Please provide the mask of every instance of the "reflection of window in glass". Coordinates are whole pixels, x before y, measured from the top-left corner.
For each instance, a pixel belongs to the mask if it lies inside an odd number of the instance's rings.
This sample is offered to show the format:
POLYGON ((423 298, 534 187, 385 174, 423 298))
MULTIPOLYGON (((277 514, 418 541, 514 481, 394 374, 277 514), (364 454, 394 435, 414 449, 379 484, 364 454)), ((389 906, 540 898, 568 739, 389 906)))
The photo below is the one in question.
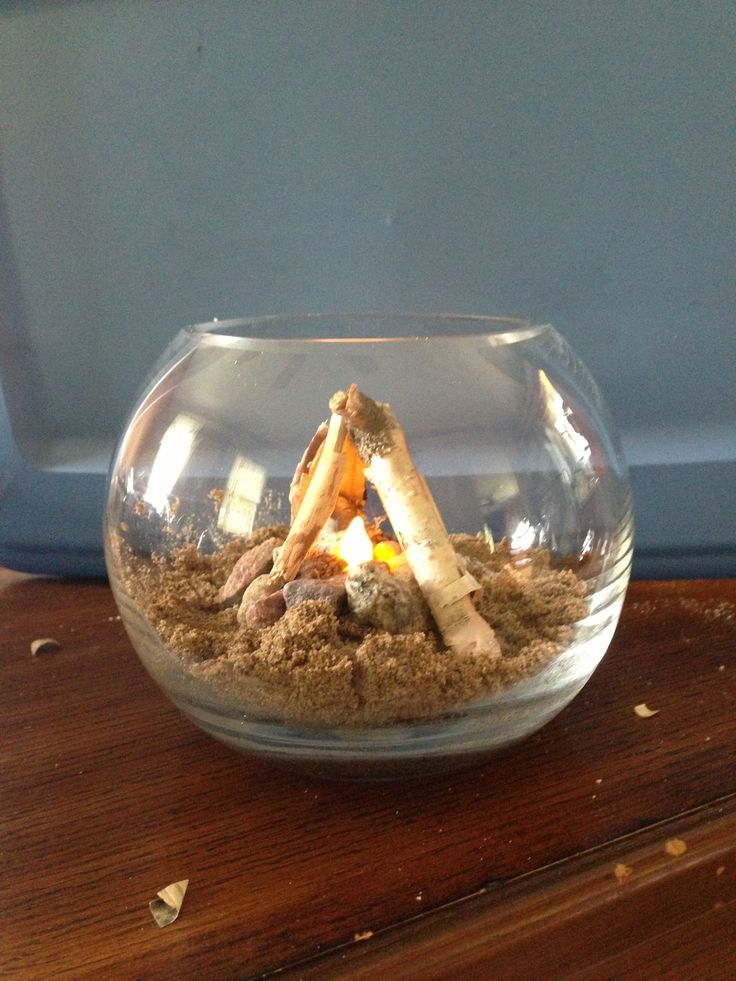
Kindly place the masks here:
POLYGON ((480 502, 481 512, 483 516, 483 532, 485 539, 492 551, 495 549, 494 538, 499 540, 506 536, 506 513, 512 506, 512 502, 519 496, 519 485, 514 475, 510 473, 497 473, 474 478, 473 485, 477 496, 480 502))
POLYGON ((526 520, 521 520, 517 525, 515 529, 510 536, 510 547, 513 552, 528 550, 538 543, 538 530, 531 523, 526 520))
POLYGON ((562 438, 564 447, 568 452, 575 469, 589 467, 591 458, 591 449, 588 440, 574 428, 570 418, 571 410, 565 406, 563 398, 550 381, 543 370, 539 370, 539 381, 547 418, 553 427, 562 438))
POLYGON ((162 513, 167 509, 169 498, 178 479, 189 459, 197 436, 202 426, 201 422, 184 414, 178 414, 162 436, 151 470, 146 490, 143 498, 155 511, 162 513))
POLYGON ((544 371, 540 370, 539 375, 540 390, 547 420, 559 436, 559 440, 550 440, 550 451, 564 479, 572 485, 578 498, 582 501, 588 498, 594 489, 598 480, 593 462, 591 446, 587 438, 576 429, 572 421, 572 410, 565 404, 561 395, 549 380, 544 371))
POLYGON ((257 508, 262 498, 266 480, 266 473, 264 468, 238 454, 231 468, 218 516, 218 526, 223 532, 234 535, 246 536, 252 532, 257 508))

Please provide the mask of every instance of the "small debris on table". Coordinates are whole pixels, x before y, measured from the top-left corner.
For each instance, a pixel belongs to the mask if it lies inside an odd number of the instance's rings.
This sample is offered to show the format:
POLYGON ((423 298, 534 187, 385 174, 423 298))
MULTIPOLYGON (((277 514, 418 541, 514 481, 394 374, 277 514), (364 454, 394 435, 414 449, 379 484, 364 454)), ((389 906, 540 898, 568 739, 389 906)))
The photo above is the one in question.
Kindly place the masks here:
POLYGON ((48 654, 61 648, 61 644, 53 638, 42 638, 31 641, 30 649, 32 657, 41 654, 48 654))
POLYGON ((684 854, 687 850, 687 846, 686 842, 678 838, 671 838, 665 844, 665 853, 674 857, 678 857, 684 854))
POLYGON ((633 872, 633 868, 622 863, 616 863, 614 870, 614 874, 618 883, 622 883, 631 876, 633 872))
POLYGON ((645 703, 641 703, 634 706, 634 711, 639 718, 649 718, 659 713, 659 709, 650 709, 645 703))
POLYGON ((353 940, 356 942, 364 941, 370 939, 373 935, 373 930, 365 930, 367 931, 357 932, 353 935, 353 940))
POLYGON ((185 879, 166 886, 157 893, 157 898, 149 902, 149 908, 154 919, 159 927, 164 927, 174 922, 178 917, 189 880, 185 879))

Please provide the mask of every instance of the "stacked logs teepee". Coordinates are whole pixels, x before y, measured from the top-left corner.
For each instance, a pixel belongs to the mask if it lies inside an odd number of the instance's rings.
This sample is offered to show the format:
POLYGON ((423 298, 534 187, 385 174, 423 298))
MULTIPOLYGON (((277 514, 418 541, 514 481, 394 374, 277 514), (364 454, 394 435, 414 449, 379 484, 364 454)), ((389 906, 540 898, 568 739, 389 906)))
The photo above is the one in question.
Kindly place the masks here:
MULTIPOLYGON (((237 619, 245 623, 256 605, 283 595, 284 588, 296 579, 312 546, 330 519, 344 529, 352 518, 363 513, 367 478, 376 490, 415 579, 447 647, 461 653, 482 653, 487 657, 498 656, 498 644, 492 629, 476 610, 471 597, 480 587, 459 561, 425 479, 417 469, 411 457, 404 432, 388 404, 374 401, 353 385, 345 392, 337 392, 330 401, 331 417, 319 427, 296 468, 290 491, 291 525, 284 543, 273 551, 274 559, 271 570, 252 579, 243 595, 237 619)), ((263 550, 268 551, 274 543, 264 543, 263 550)))

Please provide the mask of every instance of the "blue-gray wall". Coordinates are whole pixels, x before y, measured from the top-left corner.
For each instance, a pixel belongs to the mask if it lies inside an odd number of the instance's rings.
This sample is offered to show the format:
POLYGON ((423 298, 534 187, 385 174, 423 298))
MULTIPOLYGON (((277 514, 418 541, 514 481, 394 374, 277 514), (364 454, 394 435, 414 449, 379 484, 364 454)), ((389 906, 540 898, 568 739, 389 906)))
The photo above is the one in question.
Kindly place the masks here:
MULTIPOLYGON (((736 573, 736 331, 734 323, 734 52, 736 8, 727 2, 521 2, 317 0, 175 2, 171 0, 91 0, 7 5, 0 9, 0 370, 12 431, 2 437, 20 475, 0 500, 0 544, 32 518, 29 492, 64 499, 70 477, 33 466, 61 460, 66 470, 97 470, 149 365, 180 326, 194 321, 252 313, 379 308, 523 314, 555 323, 589 365, 608 400, 631 460, 637 504, 638 572, 648 574, 736 573)), ((97 547, 100 473, 90 479, 88 519, 72 514, 90 556, 97 547)), ((69 542, 51 525, 38 531, 31 551, 43 566, 44 541, 69 542)))

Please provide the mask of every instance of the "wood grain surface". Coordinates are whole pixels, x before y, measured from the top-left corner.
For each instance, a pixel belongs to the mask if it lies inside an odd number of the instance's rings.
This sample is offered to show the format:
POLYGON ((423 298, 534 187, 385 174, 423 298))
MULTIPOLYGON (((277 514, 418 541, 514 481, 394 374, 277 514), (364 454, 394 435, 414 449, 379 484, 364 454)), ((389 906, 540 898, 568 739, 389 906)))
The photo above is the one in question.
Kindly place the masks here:
POLYGON ((128 643, 106 584, 11 578, 0 588, 0 719, 0 821, 3 835, 0 883, 0 975, 4 978, 86 977, 121 978, 244 978, 284 969, 294 977, 485 977, 535 977, 732 977, 736 971, 736 853, 736 581, 633 583, 613 645, 589 684, 569 707, 538 734, 483 766, 448 777, 382 784, 329 783, 276 769, 233 753, 198 731, 173 708, 144 672, 128 643), (168 928, 157 928, 147 908, 158 889, 183 877, 190 881, 180 918, 168 928), (31 657, 30 642, 50 635, 62 644, 57 652, 31 657), (665 853, 664 841, 680 835, 689 845, 684 856, 665 853), (633 713, 642 701, 659 712, 646 720, 633 713), (620 882, 614 872, 617 863, 635 870, 620 882), (635 973, 656 963, 664 973, 635 973))

